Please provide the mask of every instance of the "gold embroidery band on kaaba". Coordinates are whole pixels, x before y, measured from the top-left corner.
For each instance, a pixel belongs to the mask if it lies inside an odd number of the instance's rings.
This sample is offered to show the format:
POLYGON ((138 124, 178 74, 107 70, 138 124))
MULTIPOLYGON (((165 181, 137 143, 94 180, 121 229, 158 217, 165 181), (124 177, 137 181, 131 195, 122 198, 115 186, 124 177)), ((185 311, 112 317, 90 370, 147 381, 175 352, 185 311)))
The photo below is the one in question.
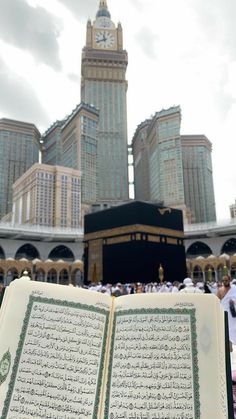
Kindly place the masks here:
POLYGON ((103 238, 111 238, 115 236, 119 236, 136 233, 143 233, 152 234, 158 236, 160 235, 170 237, 184 239, 184 232, 179 230, 169 229, 167 228, 155 227, 147 225, 136 224, 134 225, 118 227, 110 229, 97 231, 98 232, 88 233, 84 235, 84 241, 96 240, 103 238))

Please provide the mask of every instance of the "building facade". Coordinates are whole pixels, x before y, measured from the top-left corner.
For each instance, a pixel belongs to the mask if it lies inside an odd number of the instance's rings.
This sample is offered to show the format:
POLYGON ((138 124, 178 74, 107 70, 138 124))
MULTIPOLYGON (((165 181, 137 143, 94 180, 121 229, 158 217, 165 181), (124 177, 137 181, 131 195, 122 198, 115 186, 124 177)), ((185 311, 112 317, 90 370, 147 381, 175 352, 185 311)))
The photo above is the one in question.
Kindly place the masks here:
POLYGON ((183 136, 180 134, 181 120, 181 111, 179 106, 158 112, 151 118, 141 123, 137 128, 132 141, 132 149, 134 164, 134 183, 135 199, 144 200, 154 202, 162 202, 167 206, 182 209, 184 217, 185 223, 189 222, 202 223, 216 220, 214 191, 211 155, 212 146, 209 140, 203 135, 188 135, 183 136))
POLYGON ((13 188, 13 210, 12 218, 13 224, 33 224, 41 226, 58 227, 67 228, 65 227, 76 228, 80 228, 82 223, 81 216, 81 174, 79 171, 60 166, 53 166, 42 164, 35 164, 14 183, 13 188))
POLYGON ((44 164, 59 165, 76 170, 80 170, 81 174, 81 201, 84 208, 88 207, 93 203, 97 201, 98 191, 98 145, 97 130, 99 114, 98 110, 93 106, 88 105, 83 102, 76 106, 69 116, 60 121, 56 121, 46 132, 42 137, 43 145, 42 161, 44 164))
POLYGON ((89 20, 87 24, 86 41, 86 45, 83 49, 82 53, 81 78, 81 100, 87 103, 95 105, 99 110, 98 139, 98 201, 122 201, 127 200, 129 195, 128 188, 128 160, 127 137, 127 112, 126 95, 127 89, 126 70, 128 62, 127 53, 123 48, 123 34, 121 24, 116 27, 112 20, 107 6, 107 2, 101 0, 99 6, 95 21, 93 23, 89 20))
POLYGON ((97 109, 93 106, 82 103, 78 105, 67 119, 61 129, 61 139, 62 161, 62 165, 77 170, 81 170, 81 200, 84 205, 91 205, 92 203, 97 201, 98 191, 98 139, 97 134, 98 118, 99 114, 97 109))
POLYGON ((181 111, 179 105, 156 113, 152 118, 145 121, 138 126, 133 138, 132 147, 134 166, 134 183, 135 199, 144 200, 148 200, 152 202, 163 202, 165 206, 170 206, 178 209, 182 209, 185 221, 187 220, 188 212, 185 203, 184 192, 183 169, 182 165, 180 132, 181 116, 181 111))
POLYGON ((134 181, 134 190, 136 199, 141 200, 147 201, 151 200, 150 187, 149 161, 149 152, 147 143, 148 131, 151 120, 148 119, 139 125, 134 136, 132 146, 133 162, 135 183, 134 181))
POLYGON ((180 132, 181 116, 180 107, 174 107, 167 110, 163 110, 155 114, 149 128, 148 137, 149 159, 150 193, 151 200, 159 200, 164 201, 166 205, 170 206, 175 205, 184 205, 183 171, 182 167, 181 150, 180 132))
POLYGON ((215 199, 214 195, 213 174, 211 154, 212 150, 212 143, 203 135, 181 135, 182 156, 184 180, 184 184, 185 200, 186 206, 190 208, 193 222, 197 223, 213 221, 216 221, 215 199))
POLYGON ((62 164, 61 159, 62 161, 61 142, 61 129, 65 121, 66 120, 60 120, 62 121, 57 121, 43 134, 42 139, 43 144, 42 149, 42 163, 50 165, 60 165, 62 164))
POLYGON ((35 163, 39 161, 40 139, 42 136, 34 124, 22 122, 4 118, 0 119, 0 174, 1 172, 0 181, 0 219, 6 214, 12 211, 12 186, 15 181, 35 163))
POLYGON ((235 199, 235 203, 231 205, 230 206, 230 217, 232 218, 236 218, 236 201, 235 199))

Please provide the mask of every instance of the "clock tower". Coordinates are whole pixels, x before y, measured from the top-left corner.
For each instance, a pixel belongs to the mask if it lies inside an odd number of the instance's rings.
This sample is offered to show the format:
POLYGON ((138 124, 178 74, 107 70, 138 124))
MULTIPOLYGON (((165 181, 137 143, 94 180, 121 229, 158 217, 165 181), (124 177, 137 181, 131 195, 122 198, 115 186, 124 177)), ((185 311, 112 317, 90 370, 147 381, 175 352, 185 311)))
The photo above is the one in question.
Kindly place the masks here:
POLYGON ((127 135, 127 112, 126 95, 127 91, 126 70, 128 62, 127 52, 123 48, 123 36, 122 27, 120 23, 116 26, 111 19, 106 0, 100 0, 99 7, 94 21, 88 20, 87 24, 86 39, 86 45, 83 49, 82 53, 81 76, 81 100, 86 103, 94 105, 99 111, 98 136, 98 200, 102 203, 111 203, 128 200, 128 158, 127 135))

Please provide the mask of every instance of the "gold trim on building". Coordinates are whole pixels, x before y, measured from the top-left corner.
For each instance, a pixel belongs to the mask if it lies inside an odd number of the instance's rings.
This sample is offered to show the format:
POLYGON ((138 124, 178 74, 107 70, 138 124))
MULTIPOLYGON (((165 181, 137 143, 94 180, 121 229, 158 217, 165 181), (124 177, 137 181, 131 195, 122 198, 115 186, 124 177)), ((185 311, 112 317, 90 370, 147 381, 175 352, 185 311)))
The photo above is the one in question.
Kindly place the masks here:
POLYGON ((88 233, 84 235, 84 241, 96 240, 98 239, 124 235, 135 233, 148 233, 156 235, 172 236, 178 238, 184 238, 184 232, 180 230, 175 230, 166 228, 156 227, 151 226, 147 225, 136 224, 134 225, 124 226, 110 229, 97 231, 98 232, 88 233))
POLYGON ((161 215, 164 215, 167 211, 167 213, 171 213, 171 208, 159 208, 158 210, 161 215))
POLYGON ((177 245, 178 244, 178 240, 173 238, 167 237, 166 240, 167 245, 168 244, 172 244, 177 245))
MULTIPOLYGON (((110 245, 122 243, 126 243, 132 241, 141 241, 143 236, 139 233, 135 235, 135 239, 130 234, 128 235, 119 236, 111 238, 107 238, 104 242, 103 240, 103 245, 110 245)), ((179 245, 178 240, 178 239, 170 237, 165 237, 163 238, 159 236, 149 235, 145 239, 145 241, 154 242, 158 243, 163 242, 170 244, 179 245)))
POLYGON ((130 242, 131 240, 131 236, 129 235, 125 236, 121 236, 112 238, 108 238, 106 241, 106 245, 118 244, 119 243, 130 242))
POLYGON ((161 241, 159 236, 156 236, 148 235, 148 241, 153 242, 159 242, 160 244, 160 240, 161 241))

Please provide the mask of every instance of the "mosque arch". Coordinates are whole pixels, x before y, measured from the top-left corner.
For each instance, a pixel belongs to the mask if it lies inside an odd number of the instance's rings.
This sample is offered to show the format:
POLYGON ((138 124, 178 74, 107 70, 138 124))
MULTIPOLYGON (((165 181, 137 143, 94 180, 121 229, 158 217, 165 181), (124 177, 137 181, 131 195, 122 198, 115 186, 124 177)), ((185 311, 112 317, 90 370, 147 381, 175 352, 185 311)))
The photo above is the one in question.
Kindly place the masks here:
POLYGON ((83 284, 83 274, 82 269, 76 268, 76 269, 72 271, 71 276, 71 283, 75 286, 82 286, 83 284))
POLYGON ((234 238, 230 238, 224 243, 221 250, 221 254, 225 254, 232 255, 236 253, 236 239, 234 238))
POLYGON ((57 281, 57 273, 55 269, 50 269, 47 274, 47 282, 51 283, 55 283, 56 285, 57 281))
POLYGON ((1 246, 0 247, 0 259, 5 259, 5 253, 1 246))
POLYGON ((192 243, 187 250, 186 255, 186 257, 190 259, 193 258, 200 256, 206 257, 212 254, 212 250, 211 249, 208 245, 203 242, 199 241, 195 241, 197 242, 192 243))
POLYGON ((18 270, 14 267, 10 267, 12 268, 9 268, 7 272, 6 279, 7 285, 11 284, 9 283, 16 279, 19 278, 19 274, 18 270))
POLYGON ((198 281, 202 281, 203 279, 203 271, 201 267, 202 266, 197 265, 195 267, 194 265, 193 274, 193 278, 196 282, 198 281))
POLYGON ((67 269, 62 269, 59 274, 59 284, 66 285, 70 284, 69 283, 69 274, 67 269))
POLYGON ((236 278, 236 261, 234 261, 231 265, 230 273, 232 278, 236 278))
POLYGON ((36 248, 36 247, 29 243, 25 244, 18 249, 15 255, 15 259, 19 260, 23 258, 30 260, 37 259, 35 258, 40 259, 40 256, 38 251, 36 248))
POLYGON ((217 272, 218 280, 221 281, 223 276, 227 273, 225 270, 225 266, 223 262, 222 262, 218 264, 217 265, 217 272))
POLYGON ((0 284, 3 284, 4 282, 4 272, 2 268, 0 268, 0 284))
POLYGON ((215 279, 215 269, 213 265, 211 264, 207 264, 205 267, 205 279, 210 282, 214 281, 215 279))
POLYGON ((75 259, 73 252, 66 246, 62 245, 60 245, 52 249, 52 250, 49 255, 48 258, 54 261, 61 260, 68 262, 73 262, 75 259))
POLYGON ((44 282, 45 278, 45 271, 41 268, 40 268, 36 271, 35 276, 35 280, 40 282, 44 282))

